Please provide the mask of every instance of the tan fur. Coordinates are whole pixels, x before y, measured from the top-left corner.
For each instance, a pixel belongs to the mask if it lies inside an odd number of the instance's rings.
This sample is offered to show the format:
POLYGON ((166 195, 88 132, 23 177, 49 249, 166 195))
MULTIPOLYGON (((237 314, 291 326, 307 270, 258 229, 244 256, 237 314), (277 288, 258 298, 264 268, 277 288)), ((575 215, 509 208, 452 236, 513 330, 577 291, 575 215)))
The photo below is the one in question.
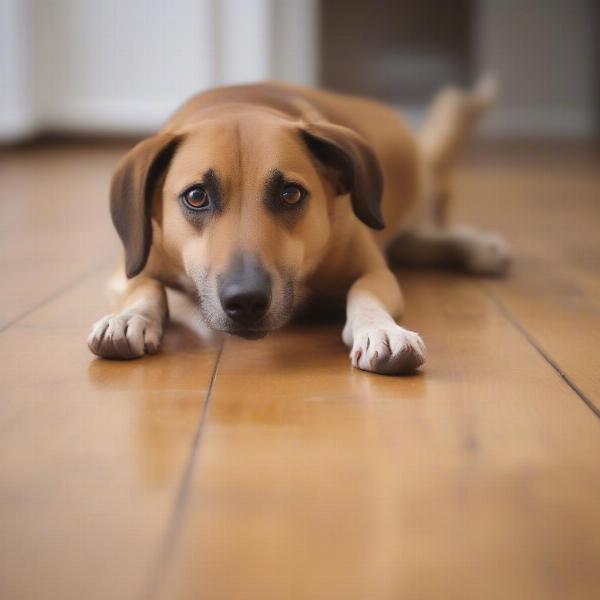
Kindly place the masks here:
MULTIPOLYGON (((112 285, 118 296, 114 313, 96 323, 89 340, 91 350, 101 356, 130 358, 156 351, 167 311, 163 285, 177 287, 192 294, 200 293, 204 318, 218 330, 222 321, 216 297, 216 280, 237 253, 256 254, 273 279, 273 303, 267 319, 270 330, 284 324, 292 314, 284 302, 285 282, 292 281, 295 287, 295 309, 308 294, 347 293, 347 321, 343 337, 351 349, 352 364, 359 368, 388 374, 412 370, 424 362, 425 348, 418 335, 397 325, 394 320, 401 316, 403 305, 399 284, 385 262, 384 250, 390 247, 392 256, 401 260, 399 248, 406 248, 406 230, 417 231, 425 220, 435 222, 435 210, 424 209, 428 199, 446 194, 450 158, 474 122, 474 110, 466 109, 464 99, 439 101, 421 139, 417 140, 396 112, 380 103, 281 83, 268 84, 222 88, 200 94, 183 105, 164 126, 156 139, 181 139, 162 178, 151 191, 152 243, 149 256, 141 273, 126 281, 122 268, 112 285), (380 208, 387 228, 375 232, 355 216, 348 197, 338 197, 330 174, 310 152, 298 132, 319 128, 364 144, 374 152, 385 180, 380 208), (226 209, 200 231, 183 216, 177 198, 185 187, 199 180, 209 168, 222 175, 226 209), (290 226, 265 210, 261 196, 266 177, 276 168, 310 191, 310 198, 301 216, 290 226), (135 335, 127 336, 131 321, 136 318, 135 335)), ((140 245, 138 232, 128 243, 140 245)))

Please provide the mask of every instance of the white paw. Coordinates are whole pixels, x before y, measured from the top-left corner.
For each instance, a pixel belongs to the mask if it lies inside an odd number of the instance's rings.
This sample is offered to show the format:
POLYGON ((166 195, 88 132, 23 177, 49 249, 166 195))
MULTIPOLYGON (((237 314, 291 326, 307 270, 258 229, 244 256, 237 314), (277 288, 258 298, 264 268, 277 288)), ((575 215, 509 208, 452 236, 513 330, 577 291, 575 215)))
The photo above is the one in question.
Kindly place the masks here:
POLYGON ((358 331, 354 334, 350 357, 353 367, 363 370, 383 374, 400 374, 413 372, 425 362, 426 351, 424 343, 418 334, 403 328, 394 323, 383 325, 376 325, 358 331))
POLYGON ((465 230, 464 240, 465 258, 465 267, 468 272, 479 275, 500 275, 505 273, 510 265, 511 259, 507 244, 502 237, 496 234, 474 230, 465 230))
POLYGON ((149 317, 133 311, 126 311, 122 313, 105 316, 94 324, 88 339, 88 346, 93 353, 103 358, 130 359, 137 358, 147 354, 153 354, 158 350, 162 336, 162 323, 149 317))

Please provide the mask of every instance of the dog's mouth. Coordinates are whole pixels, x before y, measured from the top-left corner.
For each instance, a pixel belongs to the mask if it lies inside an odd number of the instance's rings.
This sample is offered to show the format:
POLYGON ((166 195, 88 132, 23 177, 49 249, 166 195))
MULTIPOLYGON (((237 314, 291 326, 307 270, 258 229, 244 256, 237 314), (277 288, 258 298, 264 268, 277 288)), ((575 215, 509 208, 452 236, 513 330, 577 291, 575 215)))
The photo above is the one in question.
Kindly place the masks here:
POLYGON ((237 320, 228 316, 223 308, 215 291, 206 284, 204 278, 197 283, 199 301, 198 305, 202 321, 211 329, 249 340, 258 340, 265 337, 271 332, 284 326, 292 317, 294 305, 294 285, 291 279, 286 281, 283 287, 283 293, 275 294, 267 313, 255 319, 241 319, 237 320))

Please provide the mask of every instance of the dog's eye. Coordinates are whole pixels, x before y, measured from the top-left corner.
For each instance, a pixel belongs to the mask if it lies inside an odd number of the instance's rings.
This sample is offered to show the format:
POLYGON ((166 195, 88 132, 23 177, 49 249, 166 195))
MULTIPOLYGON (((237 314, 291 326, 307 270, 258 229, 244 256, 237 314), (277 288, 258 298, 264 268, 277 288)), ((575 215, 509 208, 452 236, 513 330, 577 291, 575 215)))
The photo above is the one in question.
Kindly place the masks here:
POLYGON ((281 199, 284 204, 290 206, 296 205, 302 201, 305 195, 305 191, 300 187, 294 184, 289 184, 284 187, 281 192, 281 199))
POLYGON ((202 185, 195 185, 185 191, 182 195, 182 200, 186 207, 192 210, 199 210, 207 208, 210 202, 208 194, 202 185))

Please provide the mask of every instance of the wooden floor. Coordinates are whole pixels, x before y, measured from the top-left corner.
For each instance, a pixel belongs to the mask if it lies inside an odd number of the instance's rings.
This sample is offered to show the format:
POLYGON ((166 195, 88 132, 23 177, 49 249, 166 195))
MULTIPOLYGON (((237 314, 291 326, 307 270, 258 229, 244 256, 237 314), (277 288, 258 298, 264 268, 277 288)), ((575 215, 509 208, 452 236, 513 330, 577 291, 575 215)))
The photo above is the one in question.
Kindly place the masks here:
POLYGON ((485 281, 448 273, 407 271, 399 273, 407 299, 406 325, 422 333, 430 351, 426 370, 416 377, 390 378, 351 370, 337 325, 288 329, 257 342, 229 339, 205 344, 183 323, 170 328, 162 354, 134 362, 95 361, 84 344, 90 324, 105 313, 104 282, 119 249, 108 220, 106 194, 110 174, 123 145, 47 144, 0 152, 0 599, 136 599, 279 600, 452 599, 571 600, 600 598, 600 164, 598 155, 581 147, 536 145, 473 154, 458 174, 457 218, 505 233, 517 258, 511 275, 504 281, 485 281))

